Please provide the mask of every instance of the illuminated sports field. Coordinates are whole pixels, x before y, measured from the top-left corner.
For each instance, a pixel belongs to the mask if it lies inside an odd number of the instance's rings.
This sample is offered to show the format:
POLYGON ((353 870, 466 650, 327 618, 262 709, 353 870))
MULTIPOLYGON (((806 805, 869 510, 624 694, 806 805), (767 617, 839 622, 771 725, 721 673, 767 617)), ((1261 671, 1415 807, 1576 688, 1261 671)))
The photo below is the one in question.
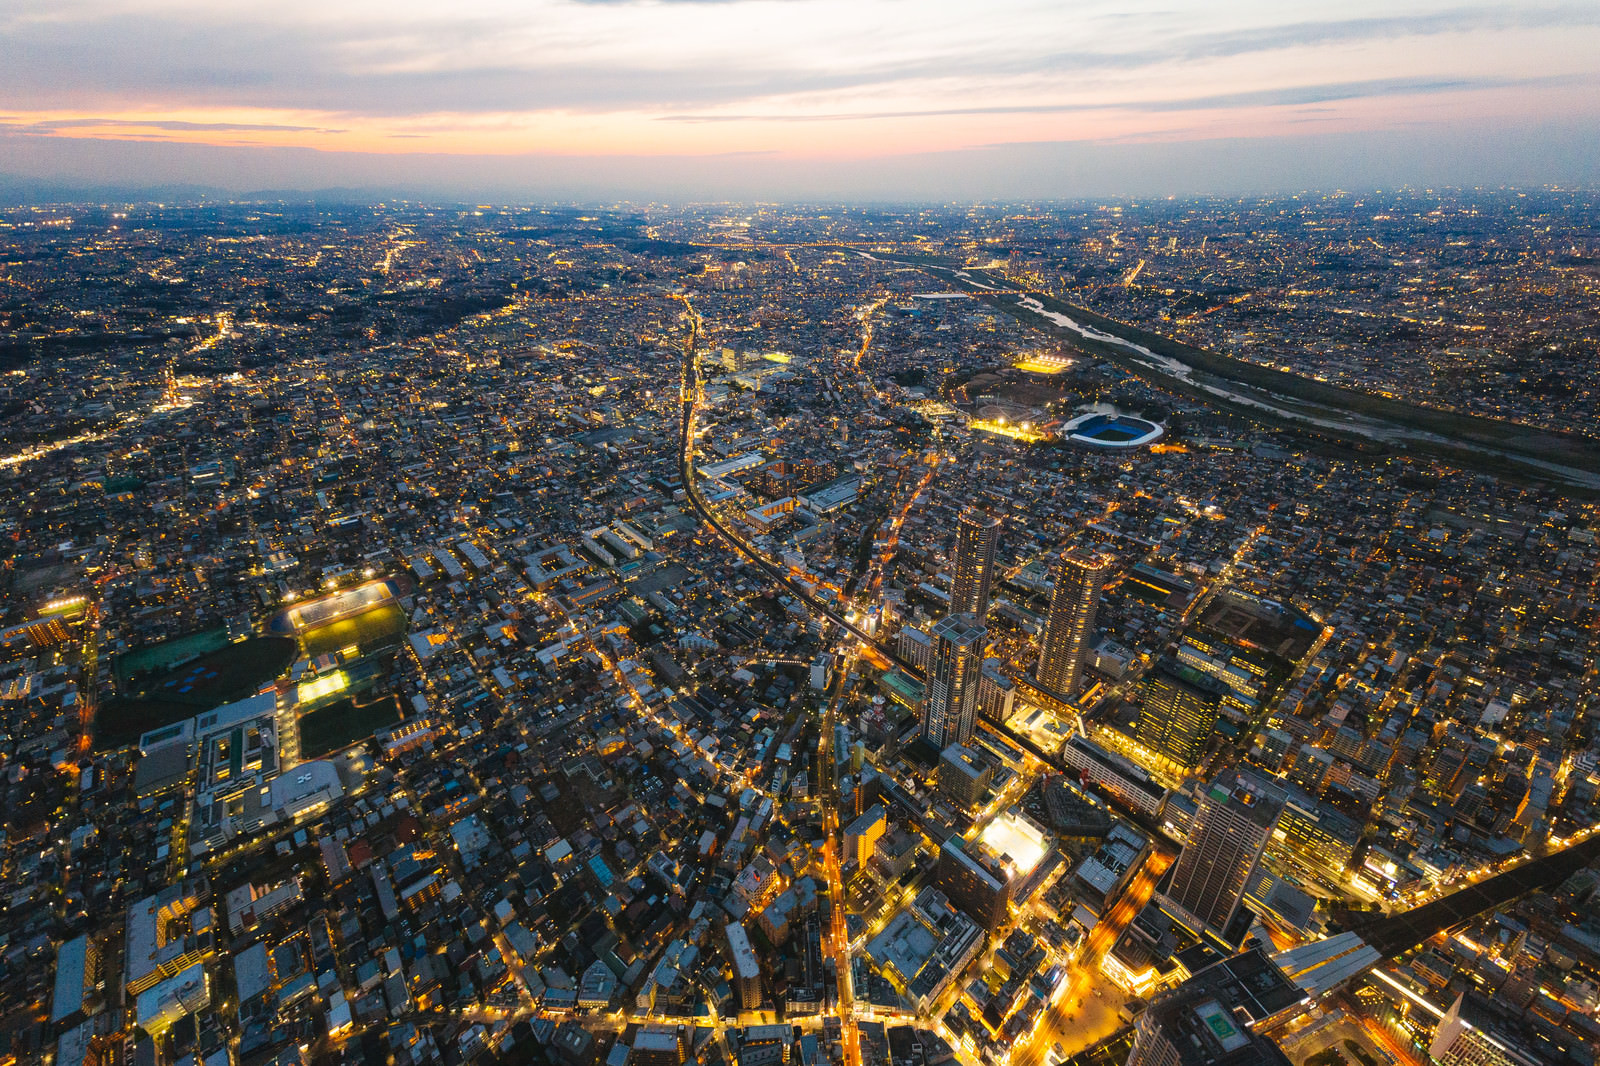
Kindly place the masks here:
POLYGON ((1045 375, 1059 374, 1071 368, 1074 360, 1064 356, 1031 354, 1023 356, 1014 363, 1015 369, 1030 373, 1045 375))
POLYGON ((317 627, 305 630, 301 636, 307 656, 312 658, 353 648, 356 654, 366 654, 397 641, 406 629, 406 617, 402 609, 391 601, 317 627))

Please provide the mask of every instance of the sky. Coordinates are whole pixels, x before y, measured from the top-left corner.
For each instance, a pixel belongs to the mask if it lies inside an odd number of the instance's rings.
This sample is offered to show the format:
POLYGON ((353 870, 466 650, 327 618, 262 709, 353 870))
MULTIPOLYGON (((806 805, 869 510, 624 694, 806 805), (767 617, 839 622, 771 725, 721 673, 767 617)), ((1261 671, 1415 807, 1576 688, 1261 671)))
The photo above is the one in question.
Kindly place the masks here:
POLYGON ((238 190, 342 187, 507 199, 939 199, 1236 193, 1397 185, 1600 184, 1600 2, 1343 0, 1339 4, 1244 0, 502 0, 203 0, 3 0, 0 16, 0 175, 81 184, 189 183, 238 190))

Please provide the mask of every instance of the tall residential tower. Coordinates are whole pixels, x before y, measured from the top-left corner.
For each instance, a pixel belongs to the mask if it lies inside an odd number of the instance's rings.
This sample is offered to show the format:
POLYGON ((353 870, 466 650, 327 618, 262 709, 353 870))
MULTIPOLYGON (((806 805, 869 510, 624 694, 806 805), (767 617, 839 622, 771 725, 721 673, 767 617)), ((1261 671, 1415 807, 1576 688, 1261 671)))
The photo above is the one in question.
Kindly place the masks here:
POLYGON ((951 614, 970 614, 981 622, 986 617, 992 585, 1000 520, 977 508, 969 507, 963 511, 958 520, 950 610, 951 614))
POLYGON ((935 625, 930 634, 932 663, 928 674, 923 713, 922 733, 935 748, 942 751, 952 744, 966 744, 974 730, 979 682, 987 637, 986 628, 972 615, 951 614, 935 625))
POLYGON ((1074 548, 1064 554, 1056 570, 1037 675, 1040 686, 1063 697, 1069 697, 1077 683, 1084 654, 1092 638, 1095 616, 1101 589, 1111 567, 1111 559, 1092 551, 1074 548))

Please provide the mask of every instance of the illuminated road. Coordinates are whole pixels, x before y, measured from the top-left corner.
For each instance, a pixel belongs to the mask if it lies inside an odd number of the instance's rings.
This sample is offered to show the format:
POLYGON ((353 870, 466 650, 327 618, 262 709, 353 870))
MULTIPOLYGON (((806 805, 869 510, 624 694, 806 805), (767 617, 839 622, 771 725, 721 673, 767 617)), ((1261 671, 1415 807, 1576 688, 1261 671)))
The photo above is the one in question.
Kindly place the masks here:
POLYGON ((80 722, 79 755, 87 756, 91 747, 95 718, 98 709, 99 673, 100 607, 98 591, 90 599, 82 626, 85 634, 82 645, 78 698, 79 702, 80 722))
POLYGON ((824 857, 829 887, 831 919, 826 939, 835 963, 838 994, 838 1011, 842 1024, 846 1066, 860 1066, 859 1040, 850 976, 851 949, 845 923, 846 901, 841 868, 840 808, 841 802, 833 740, 838 711, 846 691, 854 657, 848 654, 838 664, 834 691, 821 722, 818 755, 822 773, 827 775, 822 804, 824 829, 827 834, 824 857))
POLYGON ((1069 1056, 1112 1035, 1122 1024, 1109 1004, 1092 995, 1097 980, 1102 981, 1099 969, 1101 960, 1150 898, 1158 881, 1172 861, 1170 853, 1156 852, 1130 883, 1117 903, 1111 907, 1089 933, 1079 959, 1074 965, 1069 979, 1058 993, 1029 1039, 1014 1048, 1010 1066, 1038 1066, 1054 1043, 1060 1042, 1069 1056))
POLYGON ((924 474, 887 526, 884 548, 875 558, 858 600, 863 605, 875 606, 886 567, 898 549, 900 530, 917 500, 932 481, 939 462, 939 457, 935 456, 924 474))
POLYGON ((875 655, 891 662, 912 677, 920 679, 924 674, 915 664, 877 642, 873 636, 817 597, 804 583, 795 580, 788 569, 768 559, 737 534, 710 509, 699 489, 694 468, 695 443, 695 421, 701 394, 699 375, 695 354, 701 332, 700 319, 687 298, 682 298, 690 324, 690 330, 684 344, 681 393, 682 397, 679 472, 686 496, 695 513, 739 554, 763 572, 766 576, 792 593, 814 613, 835 623, 870 648, 875 655))
POLYGON ((124 431, 142 425, 152 418, 171 411, 184 409, 192 405, 190 401, 184 400, 172 401, 164 400, 145 412, 123 416, 108 428, 83 433, 53 441, 32 445, 14 453, 0 457, 0 469, 20 466, 66 448, 106 440, 124 431))
POLYGON ((883 296, 874 301, 859 316, 862 326, 862 338, 860 346, 852 361, 852 369, 859 373, 866 388, 870 393, 882 402, 891 402, 889 397, 880 391, 873 380, 862 368, 862 362, 869 350, 873 336, 872 318, 887 301, 888 297, 883 296))

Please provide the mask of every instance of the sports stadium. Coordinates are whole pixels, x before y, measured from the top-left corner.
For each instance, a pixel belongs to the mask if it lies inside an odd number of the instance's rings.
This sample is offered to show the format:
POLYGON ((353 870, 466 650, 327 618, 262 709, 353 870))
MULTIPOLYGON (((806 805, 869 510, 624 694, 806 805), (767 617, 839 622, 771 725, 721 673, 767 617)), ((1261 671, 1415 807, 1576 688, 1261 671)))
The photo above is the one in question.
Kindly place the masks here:
POLYGON ((1060 436, 1075 443, 1092 447, 1112 449, 1131 449, 1154 443, 1165 433, 1165 427, 1158 423, 1120 413, 1112 414, 1092 412, 1075 418, 1062 427, 1060 436))

